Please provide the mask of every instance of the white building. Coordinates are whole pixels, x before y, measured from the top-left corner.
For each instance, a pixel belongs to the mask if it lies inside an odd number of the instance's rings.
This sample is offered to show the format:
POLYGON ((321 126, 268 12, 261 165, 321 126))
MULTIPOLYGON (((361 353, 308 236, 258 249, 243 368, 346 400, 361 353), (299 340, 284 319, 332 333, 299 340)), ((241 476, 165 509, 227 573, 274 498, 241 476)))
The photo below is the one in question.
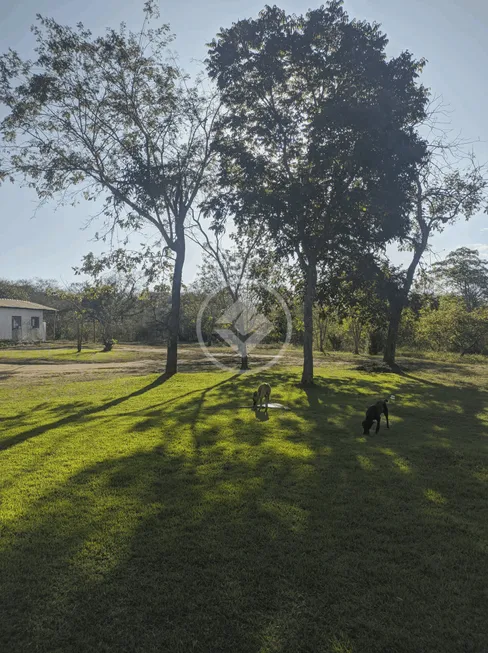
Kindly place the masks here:
POLYGON ((27 301, 6 299, 0 299, 0 341, 27 342, 38 342, 46 340, 46 324, 44 320, 44 311, 55 311, 56 309, 27 301))

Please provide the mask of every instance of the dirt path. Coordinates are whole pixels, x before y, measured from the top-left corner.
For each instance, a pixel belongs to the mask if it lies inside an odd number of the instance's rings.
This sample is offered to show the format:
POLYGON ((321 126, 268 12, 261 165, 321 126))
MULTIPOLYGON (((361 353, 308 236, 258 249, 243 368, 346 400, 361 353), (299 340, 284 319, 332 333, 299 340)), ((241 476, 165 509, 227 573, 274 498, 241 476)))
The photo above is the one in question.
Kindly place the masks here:
POLYGON ((21 383, 27 380, 31 382, 42 382, 48 379, 63 377, 77 377, 77 380, 88 380, 103 375, 114 375, 142 375, 161 372, 164 363, 152 360, 140 360, 127 362, 109 363, 74 363, 52 364, 0 364, 0 383, 10 382, 21 383))
MULTIPOLYGON (((21 384, 27 381, 31 384, 51 382, 68 377, 70 381, 78 380, 87 381, 105 376, 142 375, 163 373, 165 364, 165 350, 144 346, 131 346, 123 345, 120 350, 136 352, 141 356, 140 360, 112 362, 71 362, 42 360, 38 362, 21 360, 0 364, 0 383, 21 384)), ((207 357, 199 347, 182 346, 179 351, 179 371, 193 371, 216 370, 215 363, 207 357)), ((237 371, 240 358, 229 350, 223 351, 213 347, 211 352, 216 359, 230 369, 237 371)), ((253 354, 252 359, 253 368, 267 364, 276 356, 276 352, 271 353, 260 351, 253 354)), ((301 367, 302 361, 300 353, 295 351, 289 351, 278 364, 301 367)), ((331 362, 317 357, 315 363, 317 367, 331 362)), ((338 364, 349 364, 345 363, 336 362, 338 364)))

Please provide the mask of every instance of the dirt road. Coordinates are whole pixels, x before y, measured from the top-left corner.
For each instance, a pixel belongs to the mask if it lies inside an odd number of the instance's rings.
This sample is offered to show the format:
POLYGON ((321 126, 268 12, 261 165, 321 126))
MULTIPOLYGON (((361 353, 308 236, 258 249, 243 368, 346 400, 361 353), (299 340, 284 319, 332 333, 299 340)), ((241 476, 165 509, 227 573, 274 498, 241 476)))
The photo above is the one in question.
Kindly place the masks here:
MULTIPOLYGON (((122 345, 119 350, 134 352, 141 358, 130 361, 106 362, 71 362, 42 360, 38 362, 33 359, 25 360, 20 359, 9 362, 0 363, 0 383, 35 383, 57 382, 60 377, 83 381, 99 378, 103 376, 140 375, 163 373, 165 365, 165 350, 157 348, 122 345)), ((198 371, 218 369, 199 347, 191 346, 182 346, 179 350, 179 371, 198 371)), ((222 364, 233 370, 238 370, 239 357, 230 350, 211 348, 212 355, 222 364)), ((269 363, 275 356, 277 352, 268 350, 252 353, 252 364, 254 368, 269 363)), ((300 366, 303 361, 298 351, 289 351, 280 363, 292 366, 300 366)), ((317 366, 326 363, 325 359, 316 361, 317 366)))

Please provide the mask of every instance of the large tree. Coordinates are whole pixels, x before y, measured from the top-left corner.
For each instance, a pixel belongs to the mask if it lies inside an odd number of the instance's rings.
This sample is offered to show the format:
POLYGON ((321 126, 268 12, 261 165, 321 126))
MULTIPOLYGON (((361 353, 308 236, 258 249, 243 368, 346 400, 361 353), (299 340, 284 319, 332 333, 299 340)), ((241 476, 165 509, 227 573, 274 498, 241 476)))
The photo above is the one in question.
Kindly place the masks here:
POLYGON ((414 184, 411 191, 412 207, 409 217, 409 231, 400 240, 403 247, 411 251, 412 255, 410 263, 406 269, 392 268, 385 284, 389 302, 389 322, 387 340, 384 352, 384 361, 390 365, 395 365, 397 342, 402 313, 408 301, 417 270, 433 234, 442 232, 446 227, 453 224, 460 218, 469 219, 477 212, 486 200, 485 194, 487 183, 483 167, 479 166, 472 156, 464 157, 459 143, 450 143, 444 138, 432 140, 429 146, 428 156, 417 171, 414 184))
POLYGON ((37 43, 35 60, 24 60, 12 50, 0 57, 0 101, 8 112, 0 125, 0 134, 3 139, 0 179, 20 180, 35 189, 42 202, 58 196, 61 201, 72 201, 82 194, 86 200, 101 199, 102 209, 110 224, 133 230, 148 227, 157 229, 173 258, 172 301, 168 327, 167 376, 177 372, 177 349, 182 271, 185 258, 185 233, 188 213, 206 183, 206 174, 212 156, 211 142, 216 106, 203 92, 200 84, 192 86, 177 65, 168 60, 167 47, 172 38, 167 24, 151 30, 148 23, 155 17, 153 2, 146 2, 146 21, 140 33, 131 32, 122 24, 119 30, 108 29, 104 36, 95 37, 81 23, 74 28, 63 26, 50 19, 38 16, 38 24, 33 29, 37 43))
POLYGON ((266 6, 256 20, 242 20, 221 31, 210 45, 208 64, 209 74, 217 83, 226 112, 221 121, 216 147, 221 157, 220 185, 223 192, 212 208, 223 217, 228 210, 241 225, 265 222, 274 245, 281 256, 296 259, 301 271, 304 291, 304 357, 302 384, 313 384, 313 306, 316 292, 318 264, 328 257, 350 250, 354 242, 362 250, 377 249, 401 233, 409 200, 408 193, 415 167, 424 155, 423 143, 411 126, 424 116, 426 91, 417 81, 423 65, 406 52, 395 58, 387 59, 385 52, 387 40, 378 25, 349 19, 338 0, 334 0, 325 6, 301 16, 290 16, 277 7, 266 6))

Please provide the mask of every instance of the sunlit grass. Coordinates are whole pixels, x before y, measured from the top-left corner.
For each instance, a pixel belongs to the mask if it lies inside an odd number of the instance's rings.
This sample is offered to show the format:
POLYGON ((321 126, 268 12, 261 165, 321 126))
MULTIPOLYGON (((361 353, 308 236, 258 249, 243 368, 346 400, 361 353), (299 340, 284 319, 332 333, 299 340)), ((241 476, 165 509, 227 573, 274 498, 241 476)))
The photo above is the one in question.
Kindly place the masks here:
POLYGON ((441 504, 441 505, 446 503, 446 499, 438 492, 434 490, 430 489, 426 489, 424 492, 425 497, 430 501, 437 504, 441 504))
POLYGON ((154 384, 156 376, 103 378, 88 382, 49 382, 42 386, 0 386, 0 614, 0 651, 53 653, 184 652, 286 653, 344 651, 358 653, 431 651, 436 652, 482 651, 486 643, 488 520, 488 376, 486 368, 422 367, 407 376, 387 374, 369 375, 334 365, 319 370, 315 389, 298 388, 299 369, 281 367, 257 376, 218 372, 180 374, 163 384, 154 384), (379 435, 362 436, 361 423, 366 407, 377 398, 394 394, 389 431, 383 422, 379 435), (291 408, 258 415, 248 408, 252 390, 263 378, 272 384, 272 399, 291 408))

